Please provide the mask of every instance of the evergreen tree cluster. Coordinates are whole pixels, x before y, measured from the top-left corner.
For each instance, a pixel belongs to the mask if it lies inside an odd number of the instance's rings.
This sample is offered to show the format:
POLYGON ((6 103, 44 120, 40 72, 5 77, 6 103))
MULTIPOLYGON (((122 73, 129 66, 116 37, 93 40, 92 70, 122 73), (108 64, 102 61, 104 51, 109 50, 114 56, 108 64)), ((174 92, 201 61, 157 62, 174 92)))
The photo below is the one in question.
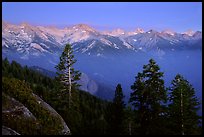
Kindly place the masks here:
POLYGON ((149 59, 149 64, 143 66, 143 71, 138 73, 133 84, 130 89, 134 92, 130 93, 129 106, 125 107, 123 100, 123 92, 120 84, 117 85, 115 92, 115 96, 112 104, 110 116, 111 120, 110 125, 111 134, 148 135, 169 135, 167 134, 176 135, 192 135, 201 134, 201 128, 200 124, 202 117, 198 116, 197 112, 200 104, 199 99, 195 95, 195 90, 192 86, 185 78, 178 73, 172 81, 171 87, 165 88, 163 77, 164 73, 160 72, 160 68, 153 59, 149 59))
MULTIPOLYGON (((106 110, 107 106, 111 103, 105 100, 100 99, 94 96, 87 92, 72 88, 72 96, 74 103, 69 110, 69 105, 68 98, 69 94, 61 90, 63 86, 61 84, 57 79, 53 79, 46 76, 25 66, 23 67, 15 61, 9 62, 6 58, 2 60, 2 78, 6 79, 6 84, 2 82, 2 93, 6 92, 4 87, 13 87, 13 84, 17 84, 19 91, 25 92, 25 96, 18 96, 18 100, 27 100, 26 98, 28 97, 30 90, 41 98, 50 105, 60 114, 67 124, 71 131, 71 134, 75 135, 92 134, 100 135, 101 134, 106 134, 107 126, 108 124, 106 118, 105 120, 106 110), (29 90, 23 86, 26 84, 28 88, 29 90), (26 83, 24 84, 18 84, 17 82, 22 83, 26 83), (21 75, 17 75, 17 73, 21 73, 21 75)), ((33 129, 36 128, 35 123, 29 125, 30 129, 24 128, 26 124, 21 122, 13 124, 16 121, 12 120, 5 120, 3 124, 13 125, 13 129, 27 135, 29 131, 31 136, 32 135, 40 134, 39 129, 33 129)), ((13 90, 9 90, 7 94, 12 91, 12 94, 16 93, 14 88, 13 90)), ((53 132, 44 131, 44 134, 50 134, 53 132)), ((34 111, 38 111, 37 109, 34 111)), ((25 102, 20 102, 23 103, 25 102)))
POLYGON ((134 83, 131 87, 132 91, 133 91, 130 95, 129 103, 131 103, 134 109, 135 113, 135 122, 139 125, 137 129, 139 134, 145 135, 148 134, 175 134, 179 135, 192 134, 200 134, 199 131, 200 130, 199 123, 202 118, 198 116, 197 112, 200 104, 198 99, 195 95, 195 90, 190 83, 179 74, 177 74, 172 82, 171 87, 165 88, 164 83, 163 76, 164 72, 160 72, 160 68, 153 59, 149 59, 149 64, 143 66, 143 73, 139 72, 135 79, 136 79, 134 83))

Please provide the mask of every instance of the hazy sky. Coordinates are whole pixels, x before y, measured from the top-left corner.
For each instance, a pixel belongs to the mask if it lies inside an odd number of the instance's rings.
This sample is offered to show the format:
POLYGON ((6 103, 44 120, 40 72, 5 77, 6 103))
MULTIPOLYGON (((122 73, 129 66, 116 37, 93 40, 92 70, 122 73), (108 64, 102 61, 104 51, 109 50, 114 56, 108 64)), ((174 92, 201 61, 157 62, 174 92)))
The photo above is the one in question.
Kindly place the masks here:
POLYGON ((90 25, 95 28, 101 30, 108 29, 121 28, 127 30, 132 30, 138 27, 140 27, 147 31, 150 29, 155 29, 160 31, 166 29, 171 29, 178 32, 183 32, 189 29, 196 30, 202 30, 202 2, 58 2, 60 3, 54 2, 3 2, 2 7, 2 15, 3 20, 8 22, 17 24, 22 22, 26 22, 30 23, 34 25, 53 25, 57 26, 62 27, 75 24, 82 23, 90 25))

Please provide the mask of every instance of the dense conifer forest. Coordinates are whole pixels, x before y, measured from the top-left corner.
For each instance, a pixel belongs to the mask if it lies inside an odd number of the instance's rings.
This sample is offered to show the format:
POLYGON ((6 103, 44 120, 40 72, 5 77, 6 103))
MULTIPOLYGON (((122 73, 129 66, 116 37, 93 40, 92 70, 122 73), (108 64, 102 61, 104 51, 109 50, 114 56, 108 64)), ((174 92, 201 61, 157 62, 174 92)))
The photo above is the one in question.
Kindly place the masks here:
POLYGON ((172 79, 172 87, 164 87, 164 82, 162 79, 163 73, 159 71, 159 67, 153 59, 150 60, 148 65, 144 65, 144 69, 143 72, 137 74, 135 83, 131 86, 132 92, 128 103, 124 103, 124 97, 121 83, 116 86, 115 95, 113 101, 108 101, 100 99, 87 92, 76 89, 72 92, 72 98, 73 102, 69 108, 68 94, 60 90, 62 86, 58 80, 47 77, 34 70, 30 69, 26 66, 23 67, 15 61, 10 62, 5 58, 2 62, 2 102, 5 107, 6 102, 7 104, 5 94, 18 99, 21 103, 26 104, 27 107, 32 109, 32 112, 38 116, 43 124, 43 131, 35 128, 37 123, 30 123, 26 121, 19 123, 14 123, 19 121, 11 120, 13 118, 3 117, 3 125, 9 126, 16 130, 22 134, 56 134, 56 131, 60 128, 57 120, 53 119, 43 110, 39 111, 40 109, 38 105, 32 103, 32 98, 30 97, 30 93, 36 94, 53 107, 63 118, 70 129, 72 135, 91 134, 99 135, 108 134, 133 135, 146 134, 201 134, 201 123, 202 118, 198 116, 196 112, 199 104, 198 99, 195 95, 195 91, 191 84, 180 75, 177 75, 173 81, 172 79), (54 130, 49 130, 51 126, 55 126, 54 130), (183 104, 180 103, 182 99, 183 104))

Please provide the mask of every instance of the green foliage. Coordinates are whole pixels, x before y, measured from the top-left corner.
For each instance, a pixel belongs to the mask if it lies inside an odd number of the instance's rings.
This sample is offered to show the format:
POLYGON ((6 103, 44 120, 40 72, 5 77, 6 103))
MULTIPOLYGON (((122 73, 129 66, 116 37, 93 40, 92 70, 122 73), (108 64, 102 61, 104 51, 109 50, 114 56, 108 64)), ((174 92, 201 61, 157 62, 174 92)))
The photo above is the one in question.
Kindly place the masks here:
POLYGON ((135 109, 138 113, 138 121, 140 125, 140 130, 141 134, 154 134, 154 132, 160 132, 158 131, 157 130, 158 126, 161 127, 163 126, 157 124, 161 118, 161 116, 160 115, 164 113, 164 107, 162 104, 163 102, 163 104, 167 101, 167 97, 166 92, 164 85, 164 80, 162 79, 163 75, 163 72, 159 72, 160 68, 159 67, 153 59, 149 59, 149 64, 145 65, 144 65, 143 69, 144 69, 142 73, 139 72, 137 76, 136 75, 136 80, 134 84, 130 87, 133 91, 130 96, 130 98, 129 102, 132 103, 135 109))
POLYGON ((72 133, 72 134, 76 135, 91 134, 104 134, 106 129, 106 125, 107 123, 105 119, 104 118, 107 102, 100 99, 94 96, 89 93, 82 91, 80 91, 76 90, 78 91, 72 92, 78 95, 77 96, 73 96, 75 99, 75 102, 71 108, 68 107, 68 103, 67 98, 68 94, 63 94, 63 96, 59 98, 55 105, 57 105, 58 106, 54 107, 68 124, 69 127, 72 133))
POLYGON ((22 117, 18 117, 14 116, 16 114, 2 114, 2 124, 13 129, 15 129, 15 131, 17 131, 22 135, 39 135, 40 133, 39 127, 37 122, 33 120, 26 118, 22 117))
POLYGON ((65 47, 64 51, 63 51, 61 56, 60 57, 60 61, 58 65, 56 67, 59 81, 60 81, 67 86, 67 83, 69 78, 70 76, 71 81, 73 87, 76 88, 81 85, 77 84, 77 81, 80 80, 81 73, 79 71, 75 71, 75 68, 74 70, 73 66, 76 62, 76 59, 74 59, 73 50, 74 49, 72 49, 70 44, 67 44, 65 47), (70 68, 70 73, 71 75, 69 76, 68 72, 68 68, 70 68))
POLYGON ((6 95, 3 91, 2 96, 2 123, 3 125, 11 128, 14 129, 23 135, 35 135, 39 134, 39 125, 37 121, 31 118, 21 116, 23 112, 21 110, 17 110, 9 112, 10 113, 6 112, 3 113, 3 110, 11 110, 11 108, 15 109, 16 107, 16 103, 14 103, 8 95, 6 95))
MULTIPOLYGON (((36 94, 41 97, 41 98, 55 109, 63 118, 67 124, 71 131, 71 134, 75 135, 86 134, 106 134, 107 126, 108 124, 106 119, 105 118, 105 114, 107 106, 109 102, 100 99, 94 96, 87 92, 77 90, 73 88, 72 97, 73 97, 75 102, 74 101, 73 107, 69 109, 68 106, 68 93, 60 90, 62 87, 61 83, 59 83, 56 79, 52 79, 45 76, 35 71, 30 69, 26 66, 25 67, 17 66, 19 67, 19 71, 22 71, 24 76, 23 77, 19 76, 15 76, 15 78, 20 79, 25 79, 24 83, 31 88, 28 91, 32 89, 32 92, 36 94), (46 79, 50 82, 48 83, 42 81, 46 81, 45 78, 46 79)), ((2 70, 3 76, 8 77, 14 77, 13 74, 13 70, 12 65, 8 63, 4 70, 2 70), (9 71, 7 70, 10 69, 9 71), (9 73, 4 73, 7 72, 9 73)), ((2 60, 2 66, 5 66, 5 60, 2 60)), ((34 108, 32 109, 36 110, 38 109, 34 108)), ((50 135, 53 132, 49 132, 50 135)))
POLYGON ((172 82, 172 86, 170 88, 170 98, 169 111, 170 119, 172 122, 171 128, 176 132, 173 133, 178 134, 189 134, 187 135, 193 134, 197 134, 198 126, 200 117, 196 113, 199 108, 200 103, 199 102, 198 98, 195 95, 195 91, 191 84, 186 80, 179 74, 177 74, 175 78, 172 82), (183 124, 183 128, 182 126, 183 124))
POLYGON ((8 61, 6 57, 3 61, 2 59, 2 76, 4 77, 15 78, 26 82, 30 87, 33 91, 33 92, 39 96, 43 99, 49 98, 51 90, 54 90, 59 87, 59 83, 57 81, 45 76, 42 74, 38 72, 28 68, 27 66, 23 67, 19 64, 17 62, 13 61, 10 63, 8 61), (16 70, 18 70, 18 73, 21 75, 16 75, 16 70))
POLYGON ((113 101, 113 102, 110 107, 110 114, 108 115, 109 119, 109 121, 108 121, 110 126, 109 129, 108 133, 111 134, 119 134, 119 135, 123 134, 124 129, 123 125, 124 113, 125 105, 124 101, 124 97, 122 89, 121 84, 118 84, 115 91, 115 95, 113 101))
POLYGON ((2 90, 2 107, 5 109, 14 107, 14 105, 10 103, 6 97, 8 95, 23 103, 36 117, 39 121, 31 121, 10 115, 6 115, 2 113, 3 125, 10 127, 15 130, 24 135, 54 134, 58 134, 58 132, 61 128, 59 124, 55 124, 59 122, 59 121, 49 114, 47 110, 38 105, 32 95, 34 93, 41 97, 46 102, 50 105, 60 114, 67 124, 73 135, 95 135, 118 134, 138 135, 143 134, 168 135, 181 134, 181 116, 179 104, 181 100, 181 90, 183 93, 184 114, 183 118, 184 128, 184 134, 202 134, 201 126, 198 127, 198 121, 203 119, 196 115, 199 103, 195 95, 195 91, 188 81, 181 76, 176 76, 169 91, 170 93, 170 98, 166 98, 166 90, 164 86, 163 73, 159 71, 159 67, 154 60, 150 60, 148 65, 144 65, 144 69, 143 72, 139 72, 134 83, 131 87, 133 91, 130 96, 130 104, 126 107, 124 106, 122 89, 120 84, 116 87, 115 96, 112 102, 102 100, 94 96, 87 92, 82 91, 72 87, 72 93, 73 103, 71 108, 68 107, 69 102, 68 97, 69 96, 68 92, 62 91, 63 85, 56 79, 52 79, 26 67, 28 66, 23 67, 14 61, 13 60, 10 64, 6 58, 2 62, 2 73, 3 77, 2 90), (166 100, 170 102, 168 108, 166 100), (118 121, 118 126, 113 126, 117 123, 118 121))
POLYGON ((60 57, 60 61, 58 65, 56 66, 57 72, 57 76, 58 74, 57 80, 62 83, 63 87, 61 90, 62 90, 69 93, 69 95, 67 99, 69 100, 69 105, 68 103, 69 108, 73 105, 70 105, 75 103, 73 103, 72 92, 75 90, 80 86, 77 82, 79 80, 80 80, 81 73, 79 71, 75 71, 73 67, 74 63, 76 63, 76 59, 74 59, 73 50, 70 44, 67 44, 64 49, 60 57))
POLYGON ((138 122, 135 122, 137 118, 137 113, 133 111, 130 104, 127 104, 129 105, 125 108, 124 112, 125 112, 123 124, 124 126, 124 133, 122 134, 129 135, 138 135, 139 131, 138 130, 139 127, 138 122))
MULTIPOLYGON (((42 127, 40 128, 41 130, 37 133, 40 134, 59 134, 62 129, 62 126, 60 120, 54 116, 46 109, 40 105, 39 104, 34 96, 33 97, 32 91, 28 85, 25 81, 18 80, 14 78, 9 78, 3 77, 2 80, 2 91, 6 94, 16 99, 26 106, 33 114, 37 119, 39 123, 42 127)), ((18 131, 18 129, 15 130, 18 131)), ((32 134, 32 133, 33 132, 29 133, 32 134)))

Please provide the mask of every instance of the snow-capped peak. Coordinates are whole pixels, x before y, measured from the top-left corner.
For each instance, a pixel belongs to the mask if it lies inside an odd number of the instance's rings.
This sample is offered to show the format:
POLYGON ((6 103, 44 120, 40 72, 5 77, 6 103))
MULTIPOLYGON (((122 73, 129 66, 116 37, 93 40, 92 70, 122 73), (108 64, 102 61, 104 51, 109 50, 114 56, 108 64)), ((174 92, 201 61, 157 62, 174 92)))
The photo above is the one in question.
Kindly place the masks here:
POLYGON ((167 34, 174 36, 175 34, 175 32, 169 29, 163 31, 160 33, 167 34))
POLYGON ((91 32, 95 32, 97 31, 93 28, 85 24, 78 24, 71 27, 76 30, 81 30, 91 32))
POLYGON ((28 23, 26 22, 24 22, 20 24, 20 28, 23 29, 24 28, 29 29, 36 30, 36 28, 28 23))
POLYGON ((19 25, 21 26, 32 26, 26 22, 24 22, 19 25))
POLYGON ((196 33, 192 30, 188 30, 182 34, 185 34, 189 36, 193 36, 194 33, 196 33))
POLYGON ((87 53, 91 53, 101 49, 105 54, 105 50, 108 49, 133 50, 138 49, 138 47, 142 47, 145 51, 146 48, 150 49, 162 44, 166 42, 165 46, 170 46, 178 44, 182 44, 182 42, 187 42, 193 40, 194 44, 198 40, 199 43, 202 38, 202 32, 198 31, 196 32, 188 31, 187 35, 181 35, 181 33, 177 33, 170 30, 166 30, 161 33, 157 31, 152 29, 144 33, 144 29, 138 28, 133 31, 126 31, 119 28, 112 31, 100 32, 85 24, 79 24, 60 29, 56 27, 42 26, 34 26, 27 23, 23 23, 18 25, 12 24, 2 21, 2 48, 10 49, 15 50, 20 53, 24 53, 26 54, 30 52, 35 52, 39 54, 44 54, 51 53, 51 54, 55 51, 62 50, 64 45, 68 43, 75 45, 78 45, 74 47, 79 51, 86 52, 83 50, 87 49, 87 53), (169 35, 163 35, 167 33, 169 35), (169 36, 173 34, 175 36, 169 36))
POLYGON ((139 28, 135 29, 135 31, 129 32, 127 32, 128 37, 129 36, 132 35, 136 35, 142 33, 144 33, 144 30, 140 28, 139 28))
POLYGON ((109 35, 115 36, 119 36, 127 34, 126 33, 123 29, 117 28, 119 29, 116 29, 109 33, 109 35))
POLYGON ((144 33, 144 30, 142 28, 138 28, 133 32, 138 33, 144 33))

